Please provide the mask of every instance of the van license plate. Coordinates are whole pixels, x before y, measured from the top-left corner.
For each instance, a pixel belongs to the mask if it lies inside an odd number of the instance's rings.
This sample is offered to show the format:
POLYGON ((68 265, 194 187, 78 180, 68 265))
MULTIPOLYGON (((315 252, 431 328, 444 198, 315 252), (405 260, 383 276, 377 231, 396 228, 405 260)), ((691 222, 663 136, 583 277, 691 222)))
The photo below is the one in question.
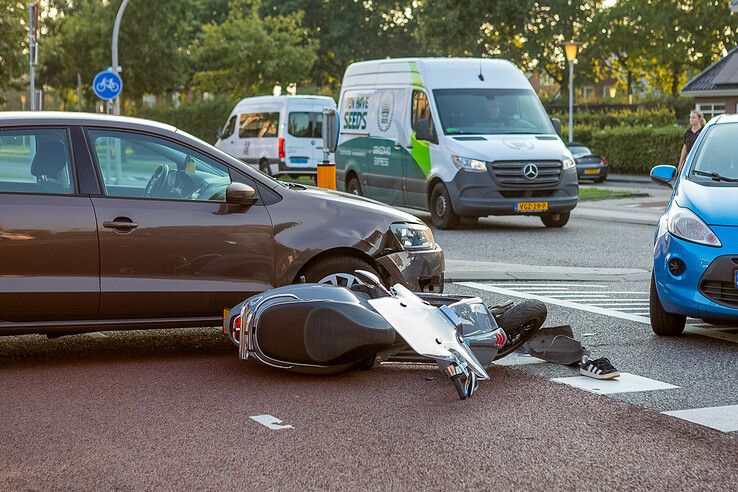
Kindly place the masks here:
POLYGON ((584 172, 585 175, 592 175, 599 174, 599 169, 585 169, 584 172))
POLYGON ((516 212, 544 212, 548 210, 548 202, 517 202, 515 208, 516 212))

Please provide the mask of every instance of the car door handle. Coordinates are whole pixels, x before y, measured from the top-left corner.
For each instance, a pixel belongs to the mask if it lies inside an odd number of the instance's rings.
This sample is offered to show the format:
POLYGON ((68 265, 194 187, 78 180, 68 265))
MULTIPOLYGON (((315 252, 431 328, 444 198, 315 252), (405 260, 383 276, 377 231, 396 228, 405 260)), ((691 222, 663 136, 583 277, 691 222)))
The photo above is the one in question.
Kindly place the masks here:
POLYGON ((139 226, 131 220, 127 218, 122 217, 118 217, 111 221, 107 221, 103 222, 103 227, 114 229, 120 231, 129 231, 134 229, 139 226))

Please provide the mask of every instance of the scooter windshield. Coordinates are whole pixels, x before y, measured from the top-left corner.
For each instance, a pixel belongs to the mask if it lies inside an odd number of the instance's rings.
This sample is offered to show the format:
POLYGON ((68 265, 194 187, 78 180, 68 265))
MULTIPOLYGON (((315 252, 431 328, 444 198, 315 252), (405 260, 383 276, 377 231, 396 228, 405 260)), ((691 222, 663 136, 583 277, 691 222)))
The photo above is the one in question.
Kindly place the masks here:
POLYGON ((450 363, 459 363, 467 366, 482 380, 490 378, 482 365, 464 342, 460 338, 455 325, 451 318, 440 309, 434 307, 423 301, 402 285, 398 284, 393 287, 395 292, 394 296, 368 300, 369 304, 382 316, 383 316, 411 347, 418 354, 438 360, 450 363))

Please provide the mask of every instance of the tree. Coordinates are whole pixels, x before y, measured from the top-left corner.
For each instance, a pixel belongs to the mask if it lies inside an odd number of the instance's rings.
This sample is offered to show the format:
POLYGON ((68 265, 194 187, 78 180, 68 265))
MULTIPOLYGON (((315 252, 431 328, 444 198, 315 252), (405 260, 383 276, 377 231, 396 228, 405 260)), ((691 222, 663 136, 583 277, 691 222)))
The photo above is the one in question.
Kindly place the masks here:
POLYGON ((302 23, 303 15, 300 11, 288 14, 262 17, 259 10, 261 5, 256 1, 232 0, 226 20, 220 24, 213 23, 203 26, 202 33, 192 50, 195 61, 194 85, 198 90, 216 92, 229 92, 234 95, 254 94, 271 90, 276 83, 304 82, 317 56, 317 42, 308 38, 302 23))
POLYGON ((12 0, 0 0, 0 89, 7 88, 15 78, 19 77, 24 71, 25 64, 27 60, 28 32, 28 13, 27 2, 12 0))

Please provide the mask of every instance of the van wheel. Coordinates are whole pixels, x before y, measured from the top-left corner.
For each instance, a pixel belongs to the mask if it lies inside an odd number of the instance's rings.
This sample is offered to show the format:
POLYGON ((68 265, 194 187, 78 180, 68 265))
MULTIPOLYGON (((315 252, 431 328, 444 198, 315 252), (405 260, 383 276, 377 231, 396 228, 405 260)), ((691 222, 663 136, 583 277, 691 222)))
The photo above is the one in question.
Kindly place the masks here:
POLYGON ((379 276, 378 272, 366 261, 350 256, 335 256, 320 261, 310 266, 305 270, 303 275, 307 283, 320 283, 334 285, 348 288, 357 283, 363 283, 353 274, 357 270, 364 270, 379 276))
POLYGON ((264 159, 262 159, 259 164, 259 168, 261 172, 269 176, 272 176, 271 170, 268 161, 264 159))
POLYGON ((362 191, 360 182, 357 176, 352 175, 347 184, 346 189, 348 193, 354 194, 360 196, 364 196, 362 191))
POLYGON ((654 276, 652 274, 650 286, 650 297, 649 301, 650 309, 650 318, 652 331, 657 335, 662 336, 680 336, 684 329, 686 321, 686 316, 670 313, 665 310, 660 301, 656 287, 654 276))
POLYGON ((541 216, 541 220, 545 227, 552 228, 559 228, 563 227, 568 223, 570 216, 570 212, 558 212, 541 216))
POLYGON ((453 210, 447 188, 441 183, 436 184, 431 193, 430 208, 432 224, 440 229, 445 230, 455 229, 460 224, 460 218, 453 210))

